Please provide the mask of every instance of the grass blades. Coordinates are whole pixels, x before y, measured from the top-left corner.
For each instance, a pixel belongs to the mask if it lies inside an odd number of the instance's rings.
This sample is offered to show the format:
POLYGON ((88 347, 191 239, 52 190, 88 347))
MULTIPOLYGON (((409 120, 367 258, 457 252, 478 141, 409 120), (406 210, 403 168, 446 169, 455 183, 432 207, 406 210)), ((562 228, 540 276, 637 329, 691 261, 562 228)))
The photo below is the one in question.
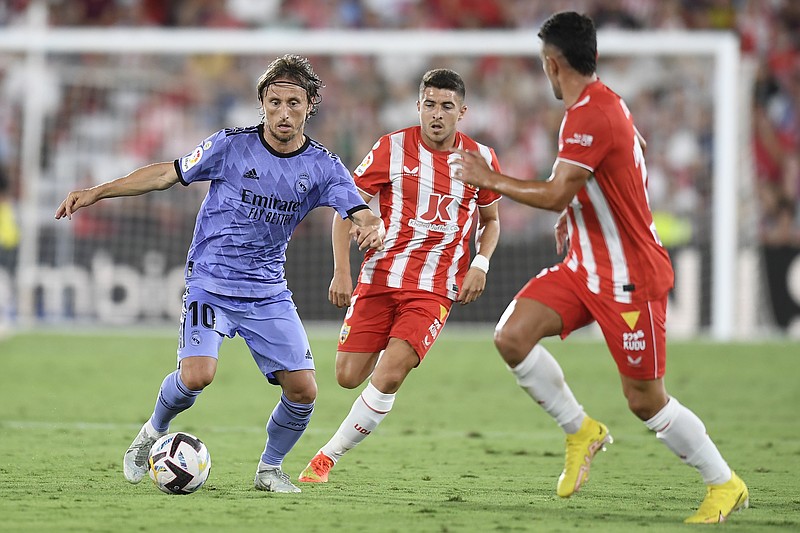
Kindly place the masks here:
MULTIPOLYGON (((264 426, 280 392, 262 378, 240 338, 224 342, 217 377, 192 408, 177 418, 170 429, 189 431, 205 441, 215 464, 206 486, 190 497, 161 494, 147 479, 137 486, 126 483, 121 474, 122 454, 153 407, 160 382, 175 366, 175 336, 136 334, 24 334, 0 342, 0 531, 248 531, 316 532, 347 531, 479 532, 494 531, 691 531, 682 522, 700 503, 705 491, 698 474, 678 461, 626 408, 613 362, 603 344, 579 339, 548 343, 587 412, 608 425, 616 442, 596 458, 588 485, 575 497, 563 501, 555 495, 555 483, 563 464, 563 435, 557 426, 519 389, 493 348, 490 330, 473 333, 450 327, 400 390, 393 410, 376 432, 339 462, 326 485, 301 484, 302 495, 270 494, 253 490, 252 479, 265 439, 264 426)), ((725 531, 800 530, 800 492, 796 483, 800 465, 800 400, 798 346, 792 343, 718 344, 671 343, 667 375, 668 390, 701 417, 726 459, 751 488, 751 509, 730 518, 725 531)), ((311 335, 318 372, 319 396, 310 427, 283 464, 294 479, 346 415, 357 393, 339 388, 332 374, 337 331, 324 330, 311 335)))

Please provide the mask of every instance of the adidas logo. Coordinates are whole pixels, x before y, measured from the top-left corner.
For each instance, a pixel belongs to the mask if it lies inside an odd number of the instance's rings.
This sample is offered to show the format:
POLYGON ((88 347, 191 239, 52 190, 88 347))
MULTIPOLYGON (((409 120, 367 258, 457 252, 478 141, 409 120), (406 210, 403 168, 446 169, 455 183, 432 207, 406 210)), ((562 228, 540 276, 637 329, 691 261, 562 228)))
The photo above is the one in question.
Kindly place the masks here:
POLYGON ((305 359, 309 359, 309 360, 313 359, 312 355, 310 351, 311 350, 307 350, 307 352, 305 356, 305 359))
POLYGON ((259 180, 259 178, 258 174, 254 168, 251 168, 251 169, 247 171, 243 174, 243 178, 258 180, 259 180))

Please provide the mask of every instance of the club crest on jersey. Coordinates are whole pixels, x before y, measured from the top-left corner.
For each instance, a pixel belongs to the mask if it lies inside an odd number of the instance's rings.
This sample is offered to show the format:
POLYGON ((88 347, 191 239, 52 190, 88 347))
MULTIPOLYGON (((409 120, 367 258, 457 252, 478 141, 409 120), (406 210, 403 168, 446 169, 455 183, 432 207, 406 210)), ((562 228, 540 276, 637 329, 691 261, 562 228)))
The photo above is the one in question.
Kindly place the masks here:
POLYGON ((311 187, 311 184, 309 176, 303 172, 298 178, 295 185, 296 191, 302 195, 307 194, 311 187))
POLYGON ((181 166, 183 173, 189 170, 197 164, 201 159, 204 153, 204 148, 198 145, 193 152, 181 159, 181 166))
POLYGON ((339 344, 344 344, 346 341, 349 335, 351 328, 351 326, 346 323, 342 326, 340 333, 339 340, 339 344))

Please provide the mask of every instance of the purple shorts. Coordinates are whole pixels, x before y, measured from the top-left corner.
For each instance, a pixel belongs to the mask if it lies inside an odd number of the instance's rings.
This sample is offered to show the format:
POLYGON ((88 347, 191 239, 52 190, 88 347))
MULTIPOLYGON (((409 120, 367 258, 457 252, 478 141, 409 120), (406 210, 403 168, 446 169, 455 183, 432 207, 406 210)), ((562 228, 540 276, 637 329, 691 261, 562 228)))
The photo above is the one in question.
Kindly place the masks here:
POLYGON ((265 299, 233 297, 215 294, 196 287, 189 287, 184 294, 177 355, 179 364, 183 358, 195 356, 207 356, 218 358, 219 348, 224 337, 232 338, 236 334, 242 337, 250 350, 252 356, 264 376, 273 384, 277 384, 273 372, 280 370, 314 370, 315 366, 308 339, 289 290, 265 299))

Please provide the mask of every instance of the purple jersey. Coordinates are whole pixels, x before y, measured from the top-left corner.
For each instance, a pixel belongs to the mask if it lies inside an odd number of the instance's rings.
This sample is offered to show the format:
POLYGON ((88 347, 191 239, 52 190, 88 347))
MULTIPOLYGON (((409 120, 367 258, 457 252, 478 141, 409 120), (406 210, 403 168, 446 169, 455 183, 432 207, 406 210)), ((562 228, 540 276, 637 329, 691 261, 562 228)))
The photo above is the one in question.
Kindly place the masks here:
POLYGON ((263 140, 263 125, 244 128, 225 129, 210 136, 189 154, 173 163, 184 186, 196 181, 210 181, 210 187, 197 216, 192 243, 189 249, 185 274, 187 286, 195 286, 212 293, 236 297, 265 298, 278 294, 287 287, 284 275, 285 251, 291 236, 300 221, 313 209, 320 206, 332 206, 343 218, 366 207, 354 184, 351 174, 336 155, 309 138, 298 151, 285 154, 277 152, 263 140))

